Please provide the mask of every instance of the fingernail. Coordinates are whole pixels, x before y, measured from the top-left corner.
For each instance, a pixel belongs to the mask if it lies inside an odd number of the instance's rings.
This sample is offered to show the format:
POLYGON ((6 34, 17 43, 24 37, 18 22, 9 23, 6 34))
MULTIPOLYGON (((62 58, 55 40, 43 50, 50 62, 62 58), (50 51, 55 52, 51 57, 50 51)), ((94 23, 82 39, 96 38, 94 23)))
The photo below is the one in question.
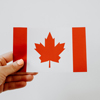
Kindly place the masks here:
POLYGON ((33 79, 33 76, 31 75, 27 75, 26 79, 29 80, 33 79))
POLYGON ((34 73, 37 75, 38 73, 39 72, 34 73))
POLYGON ((21 66, 22 65, 24 64, 24 61, 21 59, 17 61, 17 64, 21 66))

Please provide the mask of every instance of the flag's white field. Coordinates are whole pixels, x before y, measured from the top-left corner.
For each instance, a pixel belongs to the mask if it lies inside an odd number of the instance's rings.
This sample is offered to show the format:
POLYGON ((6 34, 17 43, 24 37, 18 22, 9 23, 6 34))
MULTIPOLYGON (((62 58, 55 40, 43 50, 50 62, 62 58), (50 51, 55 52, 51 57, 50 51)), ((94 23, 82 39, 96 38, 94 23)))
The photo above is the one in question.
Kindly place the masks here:
POLYGON ((28 37, 27 42, 27 71, 31 71, 44 72, 73 72, 73 66, 72 51, 72 27, 58 28, 51 28, 49 29, 45 28, 41 29, 43 28, 38 29, 30 28, 31 27, 28 28, 27 37, 28 37), (55 47, 59 42, 61 43, 65 43, 64 49, 65 47, 65 49, 60 55, 61 58, 59 59, 59 63, 51 61, 50 60, 51 64, 51 68, 49 68, 49 61, 41 63, 41 60, 38 58, 41 56, 37 51, 36 53, 35 47, 36 49, 35 44, 36 43, 40 44, 41 42, 45 47, 45 37, 46 39, 49 33, 50 31, 52 36, 55 40, 55 47))

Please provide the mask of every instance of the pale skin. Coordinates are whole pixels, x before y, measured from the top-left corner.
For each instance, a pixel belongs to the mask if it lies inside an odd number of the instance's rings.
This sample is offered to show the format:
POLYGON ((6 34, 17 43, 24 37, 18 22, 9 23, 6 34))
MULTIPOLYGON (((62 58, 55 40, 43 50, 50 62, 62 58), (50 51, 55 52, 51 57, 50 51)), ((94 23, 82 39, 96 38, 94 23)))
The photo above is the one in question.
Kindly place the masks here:
POLYGON ((1 55, 0 56, 0 93, 1 93, 8 90, 16 89, 20 88, 25 87, 27 82, 32 81, 34 77, 34 75, 36 75, 39 73, 35 72, 16 72, 23 67, 24 63, 25 62, 21 59, 10 64, 6 64, 9 62, 13 60, 13 54, 12 52, 8 52, 8 53, 1 55))

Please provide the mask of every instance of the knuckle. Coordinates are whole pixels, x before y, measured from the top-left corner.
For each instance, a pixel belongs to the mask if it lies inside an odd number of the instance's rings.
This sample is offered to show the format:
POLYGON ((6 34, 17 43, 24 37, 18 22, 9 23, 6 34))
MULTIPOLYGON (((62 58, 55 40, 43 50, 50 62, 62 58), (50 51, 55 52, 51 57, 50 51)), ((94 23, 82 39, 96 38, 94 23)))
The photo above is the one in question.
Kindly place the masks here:
POLYGON ((4 67, 1 67, 0 65, 0 80, 3 79, 7 78, 6 77, 6 73, 4 73, 4 67))
POLYGON ((1 66, 6 65, 6 61, 3 56, 0 56, 0 64, 1 66))
POLYGON ((0 57, 0 60, 4 59, 1 55, 0 57))
POLYGON ((15 71, 18 65, 15 61, 13 64, 12 62, 12 67, 11 65, 12 71, 15 71))
POLYGON ((3 84, 5 82, 6 78, 7 77, 3 74, 1 74, 0 77, 0 84, 3 84))
POLYGON ((10 76, 6 78, 7 83, 8 82, 11 82, 13 80, 12 76, 10 76))
POLYGON ((4 58, 0 56, 0 62, 1 64, 4 58))

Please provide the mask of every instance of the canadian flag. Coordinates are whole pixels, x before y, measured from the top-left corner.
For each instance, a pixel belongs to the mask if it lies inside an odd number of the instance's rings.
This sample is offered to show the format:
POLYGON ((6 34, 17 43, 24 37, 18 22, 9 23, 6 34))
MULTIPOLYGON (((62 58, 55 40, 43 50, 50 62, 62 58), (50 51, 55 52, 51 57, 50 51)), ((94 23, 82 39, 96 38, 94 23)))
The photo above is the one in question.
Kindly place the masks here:
POLYGON ((30 71, 47 72, 87 72, 87 63, 86 44, 86 28, 84 27, 72 27, 67 28, 49 29, 38 29, 23 27, 14 27, 13 30, 13 61, 15 61, 19 59, 23 59, 25 63, 24 62, 24 67, 19 71, 26 72, 26 70, 32 72, 30 71))

